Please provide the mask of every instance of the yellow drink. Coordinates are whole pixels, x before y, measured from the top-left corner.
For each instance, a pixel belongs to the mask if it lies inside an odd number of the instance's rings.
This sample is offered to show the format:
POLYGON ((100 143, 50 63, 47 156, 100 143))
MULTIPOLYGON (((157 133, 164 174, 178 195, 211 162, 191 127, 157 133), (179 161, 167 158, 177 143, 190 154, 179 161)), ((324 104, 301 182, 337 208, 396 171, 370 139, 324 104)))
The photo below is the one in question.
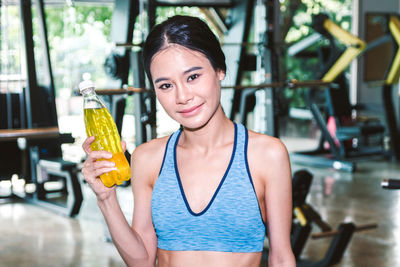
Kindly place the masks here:
POLYGON ((100 178, 105 186, 110 187, 116 184, 119 185, 130 179, 131 175, 129 164, 123 152, 120 141, 120 137, 113 119, 107 108, 84 108, 84 117, 87 136, 94 136, 95 140, 91 145, 91 150, 104 150, 112 153, 113 155, 111 159, 100 159, 103 160, 109 160, 115 162, 117 170, 106 173, 101 175, 100 178))

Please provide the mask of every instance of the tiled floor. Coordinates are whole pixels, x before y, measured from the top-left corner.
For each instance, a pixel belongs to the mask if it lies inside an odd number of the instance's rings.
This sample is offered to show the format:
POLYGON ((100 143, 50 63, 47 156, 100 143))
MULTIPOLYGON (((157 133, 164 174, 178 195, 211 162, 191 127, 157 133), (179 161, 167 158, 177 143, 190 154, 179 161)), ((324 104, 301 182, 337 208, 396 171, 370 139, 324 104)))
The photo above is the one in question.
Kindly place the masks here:
MULTIPOLYGON (((377 223, 379 228, 371 230, 355 233, 346 251, 342 260, 337 266, 400 266, 400 190, 394 190, 390 191, 381 189, 380 182, 382 177, 389 177, 400 178, 400 165, 383 161, 370 161, 359 163, 357 172, 353 174, 339 172, 325 169, 307 168, 313 173, 314 177, 310 193, 307 200, 334 229, 342 222, 352 221, 357 225, 377 223)), ((75 218, 70 218, 56 214, 41 207, 26 204, 22 201, 6 202, 0 204, 0 266, 12 267, 25 266, 50 266, 125 266, 112 244, 106 241, 107 234, 105 225, 97 207, 93 194, 85 184, 83 188, 85 198, 80 214, 75 218)), ((308 241, 302 257, 312 260, 317 260, 323 257, 331 238, 308 241)), ((132 211, 132 196, 129 188, 119 188, 119 196, 123 210, 130 221, 132 211)), ((289 149, 293 148, 293 143, 307 143, 297 140, 288 138, 284 140, 289 149)), ((293 165, 293 172, 304 167, 293 165)))

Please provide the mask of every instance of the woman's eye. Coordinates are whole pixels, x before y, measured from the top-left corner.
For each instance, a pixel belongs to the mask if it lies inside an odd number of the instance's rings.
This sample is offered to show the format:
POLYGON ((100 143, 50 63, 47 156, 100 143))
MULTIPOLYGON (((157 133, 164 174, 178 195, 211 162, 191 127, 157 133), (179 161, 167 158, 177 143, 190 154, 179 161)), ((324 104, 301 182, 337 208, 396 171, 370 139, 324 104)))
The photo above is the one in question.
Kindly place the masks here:
POLYGON ((161 89, 167 89, 171 87, 171 84, 163 84, 158 87, 161 89))
POLYGON ((188 78, 188 81, 190 81, 194 80, 200 76, 197 74, 192 74, 194 75, 190 75, 188 78))

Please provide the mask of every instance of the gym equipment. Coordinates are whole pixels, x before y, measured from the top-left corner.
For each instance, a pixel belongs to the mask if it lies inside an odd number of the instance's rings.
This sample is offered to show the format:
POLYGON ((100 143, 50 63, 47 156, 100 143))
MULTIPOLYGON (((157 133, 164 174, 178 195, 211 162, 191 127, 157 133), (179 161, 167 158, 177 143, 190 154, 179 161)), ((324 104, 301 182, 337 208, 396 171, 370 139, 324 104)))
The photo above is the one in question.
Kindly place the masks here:
MULTIPOLYGON (((328 167, 340 170, 352 172, 356 170, 356 162, 362 160, 367 160, 378 156, 381 157, 387 154, 383 145, 383 140, 385 128, 379 121, 372 119, 357 121, 353 119, 353 110, 360 110, 360 105, 354 107, 350 103, 347 87, 347 83, 343 74, 343 70, 349 65, 351 61, 367 50, 374 48, 388 40, 386 36, 375 41, 370 48, 365 42, 347 32, 334 23, 325 15, 321 14, 314 17, 313 24, 313 28, 317 31, 316 35, 311 36, 313 41, 317 41, 324 37, 329 40, 329 53, 325 57, 325 65, 322 69, 322 73, 321 80, 338 84, 337 88, 328 85, 325 90, 325 94, 322 96, 310 88, 307 92, 307 104, 321 132, 321 137, 318 146, 315 150, 295 152, 291 154, 292 161, 301 164, 323 167, 328 167), (335 43, 335 38, 347 45, 346 50, 341 55, 335 43), (319 98, 326 99, 322 104, 318 105, 319 98)), ((304 46, 299 45, 290 51, 294 55, 300 53, 300 48, 305 49, 312 43, 308 40, 304 46)), ((320 61, 324 61, 323 57, 320 61)))
POLYGON ((352 223, 341 223, 337 230, 332 230, 331 226, 325 222, 323 220, 319 214, 312 208, 312 206, 306 203, 306 198, 311 185, 313 176, 306 170, 300 170, 294 174, 292 183, 293 197, 293 219, 291 237, 292 248, 296 259, 296 266, 328 266, 339 263, 349 243, 354 232, 376 228, 377 224, 371 224, 359 226, 356 226, 352 223), (300 258, 301 254, 312 231, 312 223, 315 223, 321 230, 321 232, 312 234, 311 237, 314 239, 328 237, 333 237, 333 238, 325 255, 321 260, 314 262, 300 258))
MULTIPOLYGON (((313 177, 309 171, 305 170, 299 170, 294 173, 292 181, 292 200, 293 212, 296 213, 296 208, 302 205, 305 201, 310 189, 313 177)), ((310 224, 305 224, 301 225, 293 221, 292 223, 291 236, 291 240, 292 248, 295 258, 298 259, 305 245, 307 239, 312 230, 310 224)), ((303 221, 306 219, 304 217, 303 221)))
POLYGON ((321 131, 321 137, 317 149, 309 151, 296 152, 291 154, 291 159, 295 162, 301 164, 310 164, 314 166, 329 167, 339 170, 353 172, 356 168, 356 162, 362 160, 367 160, 371 159, 375 156, 381 157, 385 152, 383 148, 383 136, 385 128, 379 122, 369 121, 358 123, 351 119, 352 107, 348 101, 346 92, 342 89, 334 89, 329 87, 325 89, 325 93, 328 110, 327 108, 328 119, 321 114, 320 107, 315 103, 311 103, 309 107, 315 121, 321 131), (357 143, 353 143, 356 139, 357 143))
MULTIPOLYGON (((376 228, 377 224, 370 224, 356 227, 353 223, 341 223, 337 230, 332 230, 331 226, 324 222, 321 217, 310 205, 306 203, 306 198, 309 192, 313 177, 311 173, 304 169, 294 172, 292 181, 293 219, 291 231, 291 240, 292 250, 296 259, 296 266, 316 266, 320 267, 329 266, 339 263, 351 239, 354 232, 359 231, 376 228), (312 261, 304 259, 300 257, 303 250, 310 235, 314 239, 320 238, 333 237, 331 242, 323 258, 317 261, 312 261), (322 231, 322 232, 311 234, 312 230, 312 223, 315 223, 322 231)), ((265 247, 262 254, 263 260, 267 261, 268 257, 268 249, 265 247)))
POLYGON ((0 105, 0 111, 7 110, 7 122, 0 132, 0 141, 2 149, 0 156, 0 179, 5 180, 16 174, 18 175, 18 184, 23 183, 22 190, 17 190, 17 184, 11 180, 12 197, 17 197, 31 203, 46 207, 68 216, 73 216, 78 214, 83 199, 79 181, 77 175, 77 167, 75 163, 64 161, 62 157, 61 144, 74 142, 72 135, 59 133, 55 101, 54 85, 49 54, 43 1, 35 1, 38 15, 38 25, 40 30, 42 54, 44 58, 44 72, 45 78, 38 81, 36 66, 32 24, 32 5, 30 0, 20 0, 19 3, 23 33, 24 48, 27 79, 25 87, 21 89, 21 93, 15 96, 6 94, 6 98, 15 99, 11 101, 7 101, 7 105, 0 105))
POLYGON ((1 165, 5 167, 0 168, 0 174, 3 179, 17 173, 19 177, 16 183, 12 182, 12 194, 6 198, 18 197, 30 203, 45 207, 58 213, 68 216, 74 216, 78 214, 83 200, 80 182, 77 175, 78 171, 77 165, 72 162, 64 161, 61 156, 59 149, 61 144, 74 142, 72 138, 69 134, 60 134, 57 127, 48 127, 44 128, 18 129, 4 129, 0 130, 0 144, 7 150, 14 149, 13 153, 6 153, 6 159, 2 156, 1 162, 8 162, 11 158, 14 164, 1 165), (22 181, 23 185, 22 191, 17 182, 22 181), (50 188, 56 183, 56 188, 50 188))
MULTIPOLYGON (((110 40, 116 43, 125 43, 131 41, 133 37, 134 24, 139 12, 139 6, 138 1, 130 0, 129 1, 117 0, 115 3, 114 10, 111 21, 111 25, 110 40)), ((119 83, 118 87, 122 88, 122 86, 128 83, 130 65, 131 63, 131 51, 123 47, 115 46, 104 62, 104 69, 109 79, 116 81, 119 83)), ((123 116, 126 105, 126 100, 124 96, 110 96, 104 99, 116 124, 119 134, 121 134, 123 116)))
MULTIPOLYGON (((142 43, 135 44, 131 43, 133 36, 134 24, 144 4, 143 1, 137 0, 117 0, 115 3, 111 25, 111 40, 115 43, 115 47, 111 54, 107 57, 105 64, 106 72, 110 79, 119 81, 119 89, 128 84, 129 73, 132 73, 133 86, 139 88, 146 88, 145 73, 142 65, 141 50, 142 43), (134 51, 130 51, 132 47, 139 48, 134 51)), ((139 94, 133 94, 134 98, 135 118, 135 144, 139 145, 156 137, 156 103, 155 96, 151 90, 140 90, 139 94)), ((104 101, 109 104, 109 109, 117 126, 118 131, 121 135, 122 124, 126 103, 126 96, 132 93, 127 94, 119 92, 113 92, 113 89, 108 89, 104 96, 104 101)), ((149 11, 153 6, 153 1, 147 5, 149 18, 147 27, 142 26, 143 36, 146 32, 146 29, 154 25, 153 18, 149 11)), ((127 159, 130 160, 130 155, 126 152, 127 159)))
POLYGON ((397 161, 400 161, 400 130, 398 124, 399 119, 396 114, 393 102, 392 90, 394 85, 398 84, 400 75, 400 21, 398 15, 392 15, 388 18, 389 23, 388 27, 390 31, 395 42, 395 47, 397 50, 393 59, 393 61, 390 67, 384 84, 382 90, 383 104, 384 102, 386 120, 389 131, 391 146, 390 145, 393 158, 397 161))
POLYGON ((240 105, 239 112, 240 116, 236 120, 245 125, 246 125, 246 119, 248 111, 246 107, 247 103, 245 99, 247 96, 254 95, 258 90, 262 90, 266 92, 266 100, 268 107, 269 111, 265 113, 265 117, 267 124, 266 134, 280 138, 279 137, 279 110, 280 108, 277 102, 274 98, 282 89, 287 88, 294 90, 301 88, 307 87, 317 91, 321 90, 328 85, 334 86, 332 83, 319 80, 311 81, 303 81, 291 80, 289 81, 280 81, 268 83, 264 83, 256 85, 250 85, 222 86, 221 89, 232 89, 236 92, 237 91, 243 91, 242 98, 240 105))
POLYGON ((339 225, 337 233, 332 240, 330 245, 324 257, 320 260, 315 262, 307 260, 302 259, 298 259, 295 266, 313 267, 313 266, 317 267, 331 266, 340 262, 352 236, 355 229, 354 224, 350 223, 344 223, 339 225))
POLYGON ((382 180, 381 183, 382 188, 387 189, 400 189, 400 180, 398 179, 390 179, 386 178, 382 180))
MULTIPOLYGON (((299 206, 304 203, 307 196, 309 192, 312 181, 313 175, 308 171, 304 169, 296 171, 293 175, 292 180, 292 203, 293 208, 299 206)), ((299 224, 293 221, 291 231, 291 244, 294 255, 297 260, 302 251, 305 245, 307 239, 311 231, 311 225, 307 224, 303 227, 299 224)), ((267 261, 268 255, 268 249, 264 248, 262 255, 263 259, 267 261)), ((295 209, 292 211, 295 212, 295 209)))

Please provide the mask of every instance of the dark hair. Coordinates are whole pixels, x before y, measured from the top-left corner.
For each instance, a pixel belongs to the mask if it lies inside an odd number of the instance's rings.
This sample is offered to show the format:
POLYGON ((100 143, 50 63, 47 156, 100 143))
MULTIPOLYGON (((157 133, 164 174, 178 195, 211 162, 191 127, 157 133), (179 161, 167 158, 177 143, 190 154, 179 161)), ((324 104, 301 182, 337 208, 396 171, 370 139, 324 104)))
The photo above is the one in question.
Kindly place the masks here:
POLYGON ((155 26, 148 35, 144 45, 143 52, 144 64, 145 70, 151 82, 150 64, 154 55, 168 44, 177 44, 192 50, 200 52, 207 57, 214 69, 226 72, 225 56, 222 50, 219 42, 217 38, 205 22, 198 18, 194 17, 177 15, 169 18, 165 21, 155 26))

